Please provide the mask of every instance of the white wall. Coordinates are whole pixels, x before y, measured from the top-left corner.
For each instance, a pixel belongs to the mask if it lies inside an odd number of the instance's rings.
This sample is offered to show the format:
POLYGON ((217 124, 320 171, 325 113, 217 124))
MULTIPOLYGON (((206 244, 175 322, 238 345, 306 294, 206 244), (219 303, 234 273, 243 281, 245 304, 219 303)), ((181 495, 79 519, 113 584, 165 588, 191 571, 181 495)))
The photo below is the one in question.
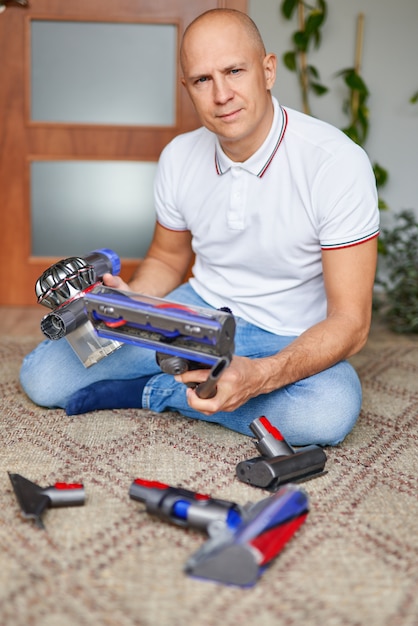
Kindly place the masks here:
MULTIPOLYGON (((320 71, 321 82, 330 88, 330 93, 320 97, 312 95, 310 101, 313 115, 340 127, 348 122, 342 111, 345 90, 342 78, 335 78, 335 73, 343 69, 354 66, 357 16, 361 11, 365 15, 363 52, 361 73, 369 89, 370 131, 365 147, 372 161, 376 161, 389 172, 389 181, 379 192, 390 208, 390 212, 382 212, 382 226, 390 225, 394 213, 406 208, 413 208, 418 217, 418 104, 409 104, 409 99, 418 89, 418 0, 327 0, 328 16, 322 30, 323 36, 320 48, 309 53, 308 61, 320 71)), ((288 70, 281 61, 282 53, 291 48, 291 36, 296 28, 296 17, 290 21, 284 19, 280 12, 281 0, 249 0, 249 14, 259 28, 269 52, 277 53, 279 60, 278 76, 273 92, 282 104, 298 109, 302 106, 296 75, 288 70)))

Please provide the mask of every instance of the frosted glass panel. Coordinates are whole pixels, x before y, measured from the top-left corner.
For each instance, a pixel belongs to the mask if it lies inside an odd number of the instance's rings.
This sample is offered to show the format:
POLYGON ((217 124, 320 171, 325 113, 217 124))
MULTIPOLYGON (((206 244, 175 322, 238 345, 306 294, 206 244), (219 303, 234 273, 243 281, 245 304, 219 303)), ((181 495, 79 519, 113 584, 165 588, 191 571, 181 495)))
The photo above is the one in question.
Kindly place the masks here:
POLYGON ((84 253, 97 248, 106 247, 115 250, 121 257, 136 258, 144 256, 152 237, 155 221, 153 194, 153 185, 156 163, 117 161, 70 161, 42 162, 31 163, 32 255, 37 256, 52 256, 65 257, 84 253))
POLYGON ((175 124, 176 80, 176 26, 169 24, 146 24, 104 23, 33 20, 31 24, 32 53, 31 58, 31 119, 37 121, 100 124, 169 126, 175 124))

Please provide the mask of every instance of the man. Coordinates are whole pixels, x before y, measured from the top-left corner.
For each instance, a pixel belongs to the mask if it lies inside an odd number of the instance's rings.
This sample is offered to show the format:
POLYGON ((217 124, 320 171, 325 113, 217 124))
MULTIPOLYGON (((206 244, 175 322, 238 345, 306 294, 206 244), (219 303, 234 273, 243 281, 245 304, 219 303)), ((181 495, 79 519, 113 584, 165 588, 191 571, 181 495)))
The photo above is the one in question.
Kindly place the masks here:
POLYGON ((187 372, 175 378, 159 371, 152 351, 126 345, 86 371, 65 341, 43 343, 25 359, 21 373, 22 385, 30 397, 41 405, 64 407, 70 415, 100 408, 141 407, 156 411, 176 410, 186 416, 215 422, 250 435, 248 424, 255 418, 265 414, 293 445, 339 443, 354 426, 361 407, 361 385, 355 372, 346 359, 364 347, 370 326, 372 291, 376 263, 379 220, 374 176, 365 153, 334 127, 279 105, 271 95, 276 73, 276 56, 266 53, 257 28, 245 13, 221 8, 204 13, 186 29, 181 48, 182 81, 203 124, 201 129, 176 137, 161 154, 155 186, 157 222, 150 249, 128 286, 119 277, 105 276, 105 284, 194 305, 217 308, 227 306, 237 318, 236 353, 229 368, 222 375, 214 398, 202 399, 183 383, 204 381, 208 371, 187 372), (194 251, 196 257, 191 280, 182 284, 194 251))

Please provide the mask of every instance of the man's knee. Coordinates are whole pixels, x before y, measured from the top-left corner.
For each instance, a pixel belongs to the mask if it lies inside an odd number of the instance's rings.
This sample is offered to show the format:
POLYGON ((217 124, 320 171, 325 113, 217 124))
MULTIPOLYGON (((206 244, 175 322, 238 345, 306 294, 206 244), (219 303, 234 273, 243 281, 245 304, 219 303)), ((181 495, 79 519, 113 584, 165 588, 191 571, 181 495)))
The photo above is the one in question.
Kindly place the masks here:
POLYGON ((283 434, 290 444, 296 446, 313 444, 322 445, 336 445, 342 441, 353 428, 359 416, 362 398, 360 381, 354 369, 345 361, 336 366, 309 378, 302 380, 279 391, 271 404, 272 415, 265 415, 283 434))
POLYGON ((344 361, 314 377, 312 391, 312 399, 308 406, 308 413, 307 417, 312 429, 312 436, 316 437, 316 443, 320 445, 329 445, 333 446, 341 443, 353 428, 359 416, 362 400, 361 384, 356 372, 349 363, 344 361))
POLYGON ((40 406, 52 406, 49 392, 40 375, 38 370, 29 363, 25 361, 22 364, 20 372, 20 383, 23 390, 32 402, 40 406))
POLYGON ((36 347, 32 352, 25 356, 22 363, 19 376, 21 386, 26 395, 36 404, 40 406, 51 407, 60 407, 64 406, 62 397, 65 387, 62 366, 60 366, 62 359, 56 350, 56 345, 50 346, 49 342, 44 342, 36 347))

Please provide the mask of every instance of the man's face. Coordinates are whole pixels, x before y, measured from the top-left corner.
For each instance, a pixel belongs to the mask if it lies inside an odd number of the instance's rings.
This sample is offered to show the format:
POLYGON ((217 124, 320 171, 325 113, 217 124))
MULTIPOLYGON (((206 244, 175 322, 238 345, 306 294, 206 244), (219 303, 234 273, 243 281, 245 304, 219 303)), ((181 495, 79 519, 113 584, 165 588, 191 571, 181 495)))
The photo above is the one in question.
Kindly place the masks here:
POLYGON ((184 76, 182 81, 188 92, 203 125, 217 135, 225 152, 234 160, 243 161, 253 154, 262 144, 270 129, 273 116, 273 110, 269 90, 273 85, 275 77, 276 59, 274 55, 264 56, 241 26, 233 20, 218 20, 195 25, 184 42, 182 60, 184 76))

